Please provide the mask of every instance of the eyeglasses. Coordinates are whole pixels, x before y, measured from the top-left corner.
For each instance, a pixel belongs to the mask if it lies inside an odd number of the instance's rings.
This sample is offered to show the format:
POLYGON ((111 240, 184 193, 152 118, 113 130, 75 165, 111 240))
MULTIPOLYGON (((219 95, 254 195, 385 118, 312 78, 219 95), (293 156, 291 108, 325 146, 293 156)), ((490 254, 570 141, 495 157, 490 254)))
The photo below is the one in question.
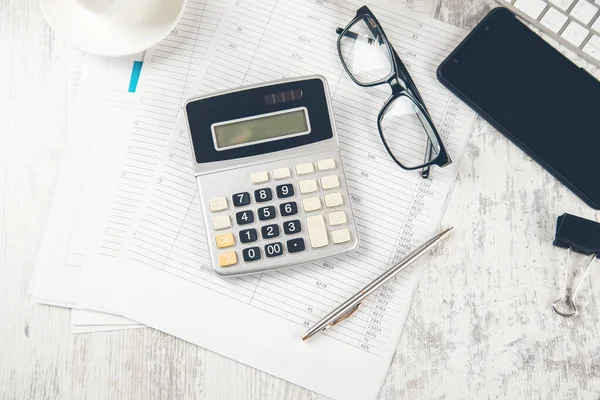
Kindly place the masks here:
POLYGON ((344 29, 337 28, 338 37, 337 48, 342 65, 352 80, 360 86, 367 87, 389 84, 392 89, 392 93, 379 113, 377 120, 379 133, 385 147, 392 158, 401 168, 408 170, 423 169, 422 176, 427 179, 431 165, 444 167, 450 164, 451 160, 434 125, 423 100, 407 69, 388 40, 380 24, 366 5, 357 10, 356 16, 344 29))

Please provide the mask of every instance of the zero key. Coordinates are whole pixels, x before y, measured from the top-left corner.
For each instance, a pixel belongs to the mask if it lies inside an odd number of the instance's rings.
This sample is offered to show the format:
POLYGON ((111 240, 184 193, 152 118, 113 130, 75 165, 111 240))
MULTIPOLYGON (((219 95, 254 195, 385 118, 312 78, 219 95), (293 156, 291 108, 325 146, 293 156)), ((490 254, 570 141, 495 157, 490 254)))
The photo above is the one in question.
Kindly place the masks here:
POLYGON ((318 248, 326 246, 329 244, 328 234, 326 228, 325 221, 322 215, 315 215, 307 218, 306 220, 307 228, 312 249, 313 248, 318 248))

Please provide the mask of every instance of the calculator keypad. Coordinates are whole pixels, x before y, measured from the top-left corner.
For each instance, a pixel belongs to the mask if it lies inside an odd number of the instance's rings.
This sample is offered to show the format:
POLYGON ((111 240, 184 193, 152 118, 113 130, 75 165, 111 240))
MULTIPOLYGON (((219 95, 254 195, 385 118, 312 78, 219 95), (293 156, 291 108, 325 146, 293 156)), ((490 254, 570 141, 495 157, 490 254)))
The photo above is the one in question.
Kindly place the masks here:
POLYGON ((261 189, 258 189, 254 191, 254 195, 256 203, 257 202, 264 202, 272 200, 272 192, 270 188, 265 188, 261 189))
POLYGON ((268 220, 276 218, 276 214, 275 207, 273 206, 266 206, 268 207, 263 207, 258 209, 258 216, 260 221, 268 220))
POLYGON ((241 225, 250 224, 254 222, 254 215, 252 211, 251 210, 247 210, 245 211, 241 211, 236 213, 236 221, 238 225, 241 225))
POLYGON ((261 259, 261 252, 260 247, 254 246, 256 247, 251 247, 243 249, 242 254, 244 261, 249 262, 259 260, 261 259))
POLYGON ((275 257, 283 255, 283 247, 281 243, 277 242, 275 243, 268 244, 264 246, 266 256, 269 257, 275 257))
POLYGON ((261 234, 263 239, 270 239, 276 237, 278 237, 280 233, 279 228, 277 224, 272 224, 270 225, 266 225, 261 227, 261 234))
POLYGON ((323 251, 318 249, 341 245, 352 241, 352 234, 349 228, 348 207, 344 194, 346 189, 340 189, 340 175, 336 174, 337 162, 332 158, 325 158, 312 163, 302 163, 250 173, 249 180, 254 187, 250 190, 238 192, 210 198, 208 204, 212 220, 212 227, 215 232, 213 245, 217 250, 218 264, 222 267, 229 267, 249 263, 256 263, 260 265, 270 259, 287 254, 298 258, 297 253, 316 251, 323 251), (231 231, 232 225, 237 225, 239 229, 231 231))
POLYGON ((297 204, 296 202, 286 202, 288 203, 283 203, 279 205, 280 210, 280 214, 284 217, 294 215, 298 213, 298 209, 297 204))
POLYGON ((236 207, 241 207, 247 205, 249 205, 251 201, 249 192, 243 192, 241 193, 237 193, 232 196, 233 204, 236 207))
POLYGON ((239 233, 240 242, 243 243, 248 243, 253 242, 258 240, 258 237, 256 229, 251 229, 241 230, 239 233))
POLYGON ((283 184, 285 185, 280 185, 276 187, 276 191, 278 199, 279 198, 283 198, 292 197, 294 194, 294 188, 292 184, 283 184))

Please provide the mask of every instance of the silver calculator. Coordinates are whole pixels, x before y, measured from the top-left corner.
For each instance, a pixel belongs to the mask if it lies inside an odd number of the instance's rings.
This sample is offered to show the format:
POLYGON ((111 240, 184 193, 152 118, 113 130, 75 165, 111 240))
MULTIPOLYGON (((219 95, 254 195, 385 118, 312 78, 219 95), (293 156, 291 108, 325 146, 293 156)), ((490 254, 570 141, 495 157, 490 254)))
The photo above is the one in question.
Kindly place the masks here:
POLYGON ((309 76, 243 87, 189 99, 183 106, 191 143, 195 177, 199 188, 199 198, 205 223, 207 242, 213 269, 220 277, 257 273, 317 261, 354 250, 358 244, 358 235, 334 123, 327 83, 323 76, 309 76))

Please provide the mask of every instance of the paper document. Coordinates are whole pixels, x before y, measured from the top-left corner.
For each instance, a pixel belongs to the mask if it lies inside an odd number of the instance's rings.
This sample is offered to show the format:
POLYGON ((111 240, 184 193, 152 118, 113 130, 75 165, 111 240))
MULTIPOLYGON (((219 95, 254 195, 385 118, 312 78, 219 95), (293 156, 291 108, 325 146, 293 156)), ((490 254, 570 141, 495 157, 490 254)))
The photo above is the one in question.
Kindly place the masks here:
POLYGON ((248 0, 237 2, 228 21, 213 42, 207 56, 211 61, 199 80, 196 93, 205 93, 252 83, 317 73, 328 78, 345 167, 360 234, 360 248, 348 255, 287 270, 224 280, 215 276, 210 267, 186 132, 179 127, 170 135, 168 148, 150 182, 153 186, 135 205, 143 204, 132 223, 133 231, 123 238, 118 258, 101 240, 86 270, 81 305, 118 313, 335 399, 375 399, 394 353, 422 269, 417 265, 409 268, 370 297, 350 319, 305 343, 299 339, 306 329, 410 251, 435 233, 448 192, 453 182, 474 121, 474 114, 436 81, 435 68, 465 35, 464 31, 416 14, 398 10, 398 4, 375 2, 370 5, 417 84, 455 163, 445 169, 433 168, 430 180, 423 180, 416 171, 404 171, 392 162, 377 133, 377 115, 390 93, 389 87, 363 88, 353 83, 343 70, 337 55, 335 29, 347 25, 361 4, 352 2, 248 0))
MULTIPOLYGON (((38 258, 32 286, 32 296, 34 300, 42 303, 76 308, 81 268, 85 262, 95 234, 95 223, 104 202, 107 185, 115 158, 119 157, 121 148, 119 144, 131 122, 138 115, 146 115, 150 119, 161 107, 163 99, 176 94, 182 98, 181 88, 196 77, 187 70, 184 80, 180 79, 180 66, 173 65, 166 69, 163 60, 166 55, 178 56, 177 62, 184 65, 197 63, 206 53, 224 9, 225 1, 217 0, 191 0, 178 26, 169 37, 147 52, 145 68, 152 71, 142 85, 139 81, 141 61, 139 56, 116 58, 85 56, 84 82, 74 114, 78 117, 70 128, 74 133, 69 141, 47 228, 38 258), (141 92, 140 101, 132 106, 136 90, 141 92)), ((89 323, 92 316, 93 325, 105 324, 115 325, 132 323, 122 318, 95 313, 85 316, 84 311, 73 315, 74 326, 83 320, 89 323)), ((138 135, 131 145, 133 153, 146 145, 142 126, 138 130, 138 135)), ((79 54, 74 52, 69 63, 71 72, 76 78, 79 71, 79 54)), ((105 232, 118 240, 122 229, 116 224, 105 232)), ((160 155, 167 139, 153 143, 152 149, 160 155)), ((133 174, 145 171, 143 167, 130 172, 133 174)))

